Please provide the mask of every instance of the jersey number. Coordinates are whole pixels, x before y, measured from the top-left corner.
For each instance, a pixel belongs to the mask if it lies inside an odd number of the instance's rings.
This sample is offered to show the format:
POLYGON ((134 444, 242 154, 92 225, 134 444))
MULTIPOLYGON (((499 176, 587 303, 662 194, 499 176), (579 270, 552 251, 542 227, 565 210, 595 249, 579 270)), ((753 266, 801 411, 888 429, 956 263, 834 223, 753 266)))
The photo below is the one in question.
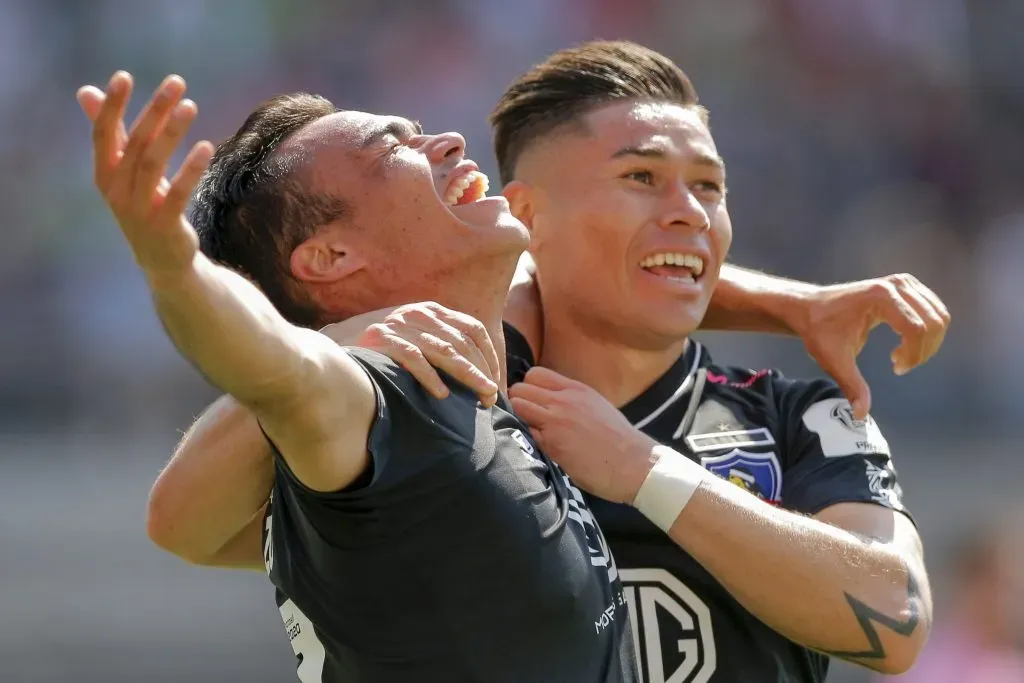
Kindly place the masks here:
POLYGON ((297 674, 301 683, 322 683, 322 678, 326 654, 325 648, 317 636, 312 623, 305 615, 289 598, 280 607, 280 612, 294 652, 298 659, 297 674))
MULTIPOLYGON (((294 603, 291 599, 287 599, 278 607, 294 653, 298 660, 297 675, 301 683, 321 683, 326 655, 325 648, 317 636, 311 621, 294 603)), ((272 515, 268 513, 265 522, 266 538, 264 548, 264 558, 268 576, 273 570, 272 515)), ((270 503, 272 507, 273 496, 271 493, 270 503)))

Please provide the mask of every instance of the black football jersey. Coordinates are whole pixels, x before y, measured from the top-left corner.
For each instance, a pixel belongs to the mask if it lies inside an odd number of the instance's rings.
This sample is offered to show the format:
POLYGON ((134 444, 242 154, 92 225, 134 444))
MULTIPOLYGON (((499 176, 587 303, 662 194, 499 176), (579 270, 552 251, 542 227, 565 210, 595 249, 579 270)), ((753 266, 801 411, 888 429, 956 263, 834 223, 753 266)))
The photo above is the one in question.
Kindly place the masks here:
MULTIPOLYGON (((857 421, 835 384, 827 380, 790 380, 773 370, 756 371, 715 365, 702 344, 692 340, 681 359, 646 391, 621 409, 624 415, 640 430, 769 503, 810 515, 839 502, 870 502, 906 513, 886 441, 873 420, 857 421)), ((824 681, 829 658, 785 639, 743 608, 722 585, 663 532, 632 507, 586 497, 616 557, 629 609, 641 678, 648 683, 807 683, 824 681)), ((518 382, 534 360, 527 344, 515 330, 505 326, 511 383, 518 382)))
POLYGON ((350 353, 376 385, 378 411, 367 441, 373 465, 358 482, 336 493, 318 493, 303 486, 277 454, 275 483, 264 526, 264 555, 286 630, 299 661, 298 674, 301 683, 470 683, 633 683, 637 678, 628 613, 614 560, 579 490, 540 452, 503 397, 494 408, 484 409, 470 391, 452 381, 450 397, 440 401, 427 394, 409 374, 380 354, 355 348, 350 353))

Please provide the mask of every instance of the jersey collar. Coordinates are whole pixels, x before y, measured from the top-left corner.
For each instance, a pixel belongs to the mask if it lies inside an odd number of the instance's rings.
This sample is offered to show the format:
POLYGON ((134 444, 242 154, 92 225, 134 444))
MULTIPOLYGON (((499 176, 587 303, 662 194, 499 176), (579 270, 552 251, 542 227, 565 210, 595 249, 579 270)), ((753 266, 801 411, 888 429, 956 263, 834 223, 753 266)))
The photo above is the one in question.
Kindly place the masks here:
POLYGON ((638 429, 642 429, 656 419, 667 410, 689 394, 693 386, 698 369, 711 361, 701 343, 691 339, 683 353, 670 369, 641 394, 624 406, 621 410, 625 417, 638 429))

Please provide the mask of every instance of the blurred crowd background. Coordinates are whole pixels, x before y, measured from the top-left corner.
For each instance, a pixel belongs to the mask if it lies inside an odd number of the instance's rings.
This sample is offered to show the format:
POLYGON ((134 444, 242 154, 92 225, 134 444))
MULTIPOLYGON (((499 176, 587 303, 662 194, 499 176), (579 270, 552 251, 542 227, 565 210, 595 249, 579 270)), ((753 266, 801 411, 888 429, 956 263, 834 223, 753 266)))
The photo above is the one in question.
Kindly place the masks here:
MULTIPOLYGON (((428 130, 460 130, 469 140, 469 153, 496 179, 485 115, 510 79, 552 51, 589 38, 631 38, 666 53, 689 73, 712 113, 713 132, 729 167, 735 263, 827 283, 909 270, 945 299, 955 319, 942 353, 925 367, 898 379, 889 370, 892 334, 876 332, 862 359, 874 391, 875 415, 890 439, 908 498, 925 538, 939 610, 933 643, 918 669, 929 683, 1012 680, 1024 637, 1023 525, 1005 520, 1022 497, 1024 386, 1024 159, 1024 4, 1018 0, 184 0, 3 0, 0 7, 0 186, 4 243, 0 260, 0 680, 11 683, 295 680, 293 661, 265 577, 189 568, 149 546, 143 532, 147 489, 181 431, 214 394, 166 342, 138 272, 92 185, 89 129, 73 98, 79 84, 103 84, 116 68, 128 69, 137 79, 134 113, 166 72, 181 73, 201 110, 191 138, 225 139, 259 101, 288 90, 323 93, 342 107, 403 114, 422 120, 428 130)), ((748 335, 711 335, 718 362, 781 367, 791 376, 818 372, 796 341, 748 335)), ((866 673, 839 666, 832 681, 868 681, 866 673)))

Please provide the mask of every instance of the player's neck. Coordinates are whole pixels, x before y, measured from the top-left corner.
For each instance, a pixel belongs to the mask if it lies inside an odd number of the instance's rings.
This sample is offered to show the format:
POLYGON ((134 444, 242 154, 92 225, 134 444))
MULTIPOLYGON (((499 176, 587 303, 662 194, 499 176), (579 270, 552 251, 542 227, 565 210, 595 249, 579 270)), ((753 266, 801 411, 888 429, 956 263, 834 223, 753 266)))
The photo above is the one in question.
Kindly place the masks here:
POLYGON ((497 353, 501 370, 501 376, 498 380, 499 388, 504 392, 507 382, 504 334, 502 322, 505 300, 515 269, 515 261, 506 264, 502 263, 483 272, 477 273, 462 271, 449 282, 439 287, 433 300, 445 307, 467 314, 475 318, 484 325, 497 353))
POLYGON ((678 360, 688 344, 686 338, 656 349, 640 349, 610 337, 600 338, 591 335, 564 321, 557 325, 545 324, 543 349, 539 364, 592 387, 617 407, 622 407, 641 394, 670 369, 678 360))

